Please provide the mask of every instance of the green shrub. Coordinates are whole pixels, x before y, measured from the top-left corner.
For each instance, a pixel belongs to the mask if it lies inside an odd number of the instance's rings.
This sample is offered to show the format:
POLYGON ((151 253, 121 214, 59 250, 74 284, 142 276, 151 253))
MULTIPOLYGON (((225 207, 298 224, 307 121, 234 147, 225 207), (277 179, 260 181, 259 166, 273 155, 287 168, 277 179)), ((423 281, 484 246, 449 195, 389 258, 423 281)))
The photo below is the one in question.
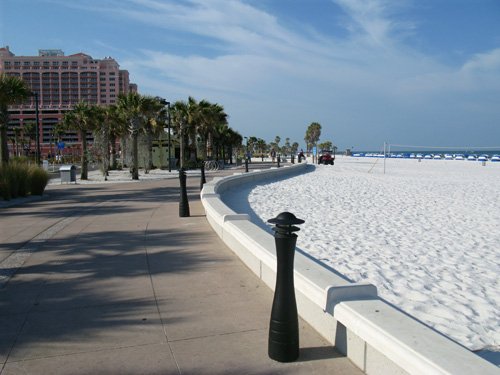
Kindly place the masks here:
POLYGON ((24 197, 28 195, 29 191, 29 166, 25 163, 20 162, 11 163, 11 164, 16 175, 17 176, 18 184, 17 196, 24 197))
POLYGON ((49 179, 49 175, 46 171, 39 167, 35 166, 31 166, 29 169, 29 190, 32 195, 42 195, 48 183, 49 179))
POLYGON ((26 164, 27 166, 30 162, 30 160, 28 157, 24 156, 13 156, 15 157, 11 157, 9 160, 10 163, 22 164, 26 164))
POLYGON ((0 166, 0 196, 5 200, 10 200, 11 198, 10 188, 5 167, 1 165, 0 166))
POLYGON ((4 169, 6 178, 11 197, 13 198, 17 198, 19 194, 20 186, 21 181, 20 180, 21 175, 17 169, 17 165, 14 163, 10 163, 6 165, 5 164, 4 169))
POLYGON ((6 200, 19 197, 24 197, 29 194, 38 195, 42 195, 49 180, 49 176, 47 172, 38 166, 30 165, 23 161, 17 160, 0 166, 0 197, 6 200))

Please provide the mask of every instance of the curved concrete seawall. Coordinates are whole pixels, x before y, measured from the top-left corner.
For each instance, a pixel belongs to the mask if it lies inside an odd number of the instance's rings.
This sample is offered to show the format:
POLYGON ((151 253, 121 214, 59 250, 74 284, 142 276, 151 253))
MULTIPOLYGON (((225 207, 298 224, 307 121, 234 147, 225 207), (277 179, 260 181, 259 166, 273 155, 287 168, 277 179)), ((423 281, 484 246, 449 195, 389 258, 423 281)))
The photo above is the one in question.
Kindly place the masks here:
MULTIPOLYGON (((377 297, 376 286, 365 283, 352 283, 325 266, 300 252, 295 253, 295 287, 298 311, 301 317, 366 373, 377 374, 500 374, 500 369, 377 297)), ((207 219, 218 235, 258 277, 274 290, 276 273, 276 258, 274 237, 251 221, 248 214, 235 212, 219 199, 224 192, 243 184, 254 184, 304 173, 307 165, 303 163, 285 167, 254 171, 215 179, 204 185, 201 196, 207 219)))

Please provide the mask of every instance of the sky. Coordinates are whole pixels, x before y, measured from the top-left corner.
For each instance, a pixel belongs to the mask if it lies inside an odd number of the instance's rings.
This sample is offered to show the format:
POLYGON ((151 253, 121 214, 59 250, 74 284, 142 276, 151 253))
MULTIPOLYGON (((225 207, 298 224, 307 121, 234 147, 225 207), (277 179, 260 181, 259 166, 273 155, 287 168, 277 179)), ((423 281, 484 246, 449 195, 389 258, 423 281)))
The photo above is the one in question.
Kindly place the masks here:
POLYGON ((315 121, 322 125, 321 141, 331 141, 341 149, 382 150, 383 144, 446 147, 500 147, 500 0, 84 0, 0 0, 0 46, 8 45, 15 55, 38 55, 38 49, 62 49, 66 55, 83 52, 95 58, 114 57, 130 74, 131 81, 137 84, 141 94, 165 97, 168 101, 186 100, 190 96, 222 105, 229 117, 229 125, 243 136, 254 136, 272 142, 276 136, 304 145, 304 136, 308 125, 315 121))

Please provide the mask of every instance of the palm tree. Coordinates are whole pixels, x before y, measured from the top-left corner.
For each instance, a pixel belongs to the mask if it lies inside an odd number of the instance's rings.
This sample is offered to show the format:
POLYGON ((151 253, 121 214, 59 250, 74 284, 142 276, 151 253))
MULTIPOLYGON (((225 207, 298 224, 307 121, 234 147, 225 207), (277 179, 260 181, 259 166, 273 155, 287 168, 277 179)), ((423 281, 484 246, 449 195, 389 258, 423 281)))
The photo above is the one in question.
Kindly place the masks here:
POLYGON ((256 142, 256 145, 258 149, 260 154, 261 154, 262 159, 262 161, 264 157, 264 153, 266 152, 267 145, 264 139, 258 138, 256 142))
POLYGON ((137 180, 139 179, 138 164, 138 135, 145 122, 144 109, 144 96, 141 95, 135 92, 131 92, 127 94, 120 94, 118 98, 117 106, 120 113, 124 120, 127 124, 130 135, 132 139, 132 165, 130 171, 132 175, 132 179, 137 180))
POLYGON ((255 150, 257 143, 258 138, 254 136, 250 136, 248 139, 247 144, 248 149, 252 154, 255 153, 255 150))
POLYGON ((214 127, 212 135, 213 148, 214 150, 213 155, 215 156, 215 160, 218 160, 224 157, 224 153, 223 151, 225 139, 229 128, 227 124, 218 124, 214 127))
POLYGON ((31 142, 35 140, 36 136, 35 137, 35 132, 37 129, 36 122, 30 119, 31 120, 26 120, 23 122, 22 133, 22 145, 23 151, 25 146, 24 142, 27 141, 28 145, 27 149, 31 149, 31 142))
POLYGON ((188 106, 186 102, 182 101, 176 101, 171 108, 171 119, 173 128, 175 132, 179 135, 180 151, 180 167, 183 168, 185 159, 185 147, 186 143, 185 136, 186 132, 185 130, 188 124, 189 118, 188 110, 188 106))
POLYGON ((75 105, 73 109, 65 113, 61 126, 67 130, 69 129, 78 131, 82 143, 81 162, 81 180, 88 180, 88 171, 87 132, 94 130, 102 120, 101 113, 96 106, 90 105, 85 102, 80 102, 75 105))
POLYGON ((290 142, 290 138, 287 137, 285 140, 285 143, 283 147, 284 152, 285 156, 290 153, 291 147, 290 142))
POLYGON ((158 136, 163 131, 166 121, 167 116, 165 107, 160 98, 148 96, 145 96, 143 102, 143 113, 145 117, 145 123, 143 128, 146 136, 148 158, 145 167, 147 171, 153 168, 153 137, 158 136))
POLYGON ((232 163, 233 149, 236 147, 240 147, 242 143, 243 139, 243 138, 239 133, 235 131, 231 128, 228 128, 226 133, 225 134, 225 143, 227 150, 228 151, 227 156, 230 161, 231 165, 232 163))
POLYGON ((199 104, 193 97, 189 97, 187 104, 187 123, 185 128, 186 132, 186 137, 188 142, 189 156, 189 160, 196 160, 196 147, 197 141, 198 127, 201 122, 204 115, 203 111, 199 104))
POLYGON ((27 84, 19 77, 7 75, 2 73, 0 76, 0 154, 2 163, 8 163, 9 157, 7 134, 8 123, 9 121, 8 106, 14 104, 21 102, 27 99, 31 96, 31 91, 27 84))
POLYGON ((310 149, 310 147, 316 146, 321 134, 321 126, 318 122, 313 122, 308 126, 305 137, 304 139, 306 143, 307 149, 310 149))
POLYGON ((198 132, 202 146, 201 155, 204 160, 207 158, 208 152, 208 144, 211 143, 213 135, 217 126, 220 125, 227 125, 227 115, 224 111, 224 107, 216 103, 217 104, 212 104, 207 101, 203 100, 199 104, 202 114, 198 128, 198 132))
POLYGON ((110 155, 109 166, 110 169, 117 169, 116 147, 116 143, 118 138, 123 136, 127 134, 127 124, 120 115, 117 105, 111 105, 103 108, 104 112, 104 119, 103 126, 108 134, 110 155))

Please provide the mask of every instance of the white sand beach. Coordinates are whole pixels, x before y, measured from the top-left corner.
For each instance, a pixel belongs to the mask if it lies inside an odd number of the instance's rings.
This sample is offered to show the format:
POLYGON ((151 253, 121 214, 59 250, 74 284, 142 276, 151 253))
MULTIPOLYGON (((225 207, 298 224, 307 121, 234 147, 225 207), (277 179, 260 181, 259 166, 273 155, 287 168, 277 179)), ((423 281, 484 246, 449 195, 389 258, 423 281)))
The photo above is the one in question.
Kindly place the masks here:
POLYGON ((384 176, 382 159, 338 157, 334 166, 311 166, 312 172, 289 179, 256 187, 225 198, 226 202, 239 212, 250 207, 264 222, 283 211, 289 211, 306 221, 298 235, 298 248, 310 254, 354 281, 367 281, 376 285, 380 296, 425 323, 472 350, 486 349, 500 351, 500 164, 462 161, 388 159, 384 176), (248 194, 248 202, 244 203, 243 194, 248 194))

